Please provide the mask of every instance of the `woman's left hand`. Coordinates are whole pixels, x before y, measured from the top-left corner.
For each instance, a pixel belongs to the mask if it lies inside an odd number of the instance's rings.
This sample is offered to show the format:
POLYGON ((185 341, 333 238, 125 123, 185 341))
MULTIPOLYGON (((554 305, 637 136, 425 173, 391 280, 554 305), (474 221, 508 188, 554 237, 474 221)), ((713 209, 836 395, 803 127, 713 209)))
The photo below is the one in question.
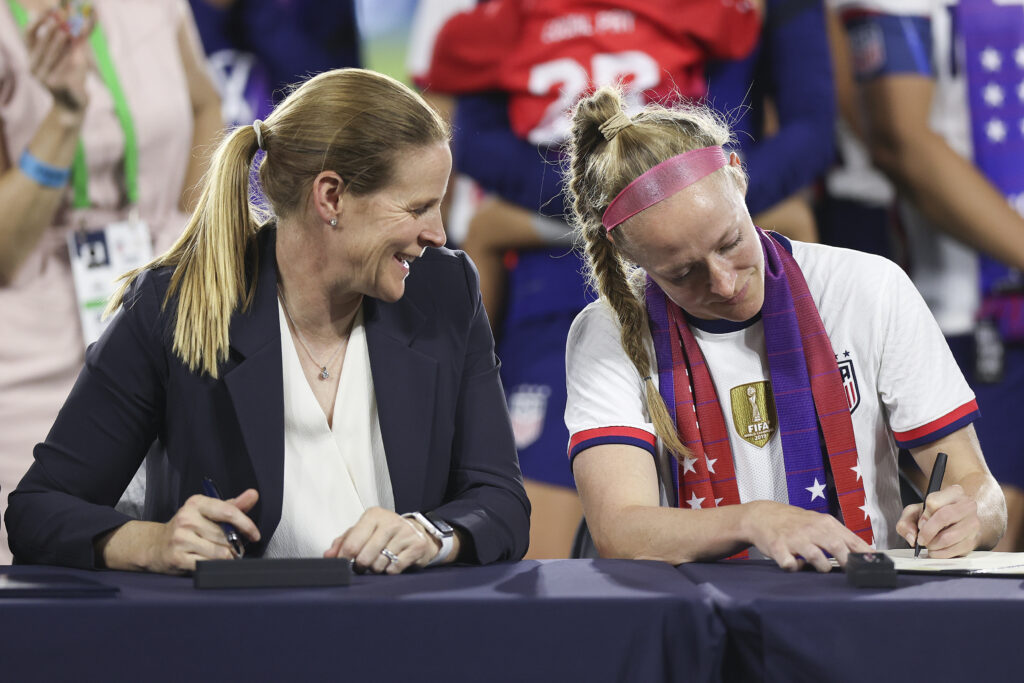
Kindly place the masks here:
POLYGON ((357 569, 379 573, 398 574, 412 566, 425 567, 440 550, 440 543, 425 532, 415 521, 402 517, 395 512, 378 507, 374 507, 365 511, 357 523, 335 539, 323 557, 341 557, 353 560, 357 569))

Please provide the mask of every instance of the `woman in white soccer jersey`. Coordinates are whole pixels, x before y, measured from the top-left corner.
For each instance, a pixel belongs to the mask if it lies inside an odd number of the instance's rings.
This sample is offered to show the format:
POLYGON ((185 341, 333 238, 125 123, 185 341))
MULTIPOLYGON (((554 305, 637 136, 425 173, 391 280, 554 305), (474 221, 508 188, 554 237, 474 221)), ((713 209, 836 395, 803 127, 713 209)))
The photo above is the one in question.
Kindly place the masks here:
POLYGON ((978 415, 976 403, 924 302, 902 272, 891 262, 866 254, 792 241, 755 229, 744 204, 745 176, 737 156, 724 151, 730 131, 706 109, 650 107, 629 118, 616 91, 605 88, 578 104, 572 128, 570 185, 575 219, 601 299, 580 313, 570 333, 567 348, 569 454, 591 533, 603 556, 663 559, 675 563, 760 553, 791 570, 809 563, 823 572, 830 568, 826 552, 844 564, 849 553, 919 542, 935 557, 957 556, 996 543, 1005 526, 1005 502, 986 466, 971 424, 978 415), (927 473, 940 450, 949 454, 943 488, 922 505, 901 506, 895 453, 907 447, 927 473))

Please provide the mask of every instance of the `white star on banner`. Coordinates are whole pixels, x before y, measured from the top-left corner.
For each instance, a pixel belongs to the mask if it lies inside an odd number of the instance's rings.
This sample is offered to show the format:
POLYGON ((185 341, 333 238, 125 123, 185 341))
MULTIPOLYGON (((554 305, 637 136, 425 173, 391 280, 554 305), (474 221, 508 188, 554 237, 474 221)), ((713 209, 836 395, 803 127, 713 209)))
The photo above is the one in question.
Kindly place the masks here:
POLYGON ((986 103, 991 107, 997 107, 1003 104, 1005 97, 1003 89, 998 84, 990 83, 983 88, 983 97, 986 103))
POLYGON ((869 519, 869 516, 867 510, 867 506, 866 502, 864 506, 859 506, 858 510, 859 508, 864 514, 865 521, 869 519))
POLYGON ((1015 50, 1014 55, 1017 66, 1024 69, 1024 45, 1021 45, 1015 50))
POLYGON ((686 501, 688 505, 690 505, 691 509, 700 509, 703 502, 706 498, 697 498, 695 492, 693 492, 690 500, 686 501))
POLYGON ((1000 69, 1002 61, 1002 59, 999 53, 996 49, 990 47, 983 50, 980 57, 983 68, 988 71, 996 71, 1000 69))
POLYGON ((683 464, 684 469, 683 472, 684 476, 688 472, 696 473, 694 466, 696 462, 696 458, 686 457, 684 455, 683 464))
POLYGON ((707 459, 707 468, 710 473, 715 474, 714 465, 717 461, 717 459, 707 459))
POLYGON ((850 468, 856 475, 856 481, 859 481, 862 477, 860 469, 859 462, 857 465, 851 468, 850 468))
POLYGON ((1017 85, 1017 96, 1020 101, 1024 102, 1024 79, 1017 85))
POLYGON ((718 497, 720 498, 715 498, 715 502, 716 506, 718 506, 724 498, 722 497, 718 497))
POLYGON ((986 125, 986 135, 991 142, 1000 143, 1006 139, 1007 132, 1005 123, 999 119, 991 119, 986 125))
POLYGON ((825 484, 819 484, 818 480, 815 477, 814 484, 810 487, 806 487, 805 491, 806 490, 812 494, 811 501, 813 502, 816 498, 821 497, 824 501, 825 497, 823 493, 826 486, 825 484))

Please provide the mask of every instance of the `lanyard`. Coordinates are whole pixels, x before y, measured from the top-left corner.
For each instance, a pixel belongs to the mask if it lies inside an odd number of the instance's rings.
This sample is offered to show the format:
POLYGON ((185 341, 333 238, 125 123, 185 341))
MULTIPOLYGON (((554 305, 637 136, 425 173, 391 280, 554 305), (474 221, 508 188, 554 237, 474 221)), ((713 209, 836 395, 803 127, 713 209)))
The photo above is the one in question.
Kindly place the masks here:
MULTIPOLYGON (((133 205, 138 204, 138 149, 134 126, 125 95, 117 76, 105 36, 100 24, 96 22, 90 34, 89 40, 100 76, 110 93, 114 103, 115 113, 122 127, 124 138, 124 161, 125 183, 128 201, 133 205)), ((89 180, 83 145, 79 139, 72 167, 73 204, 74 208, 86 208, 90 206, 89 193, 89 180)), ((24 31, 29 21, 28 13, 18 0, 7 0, 18 28, 24 31)))

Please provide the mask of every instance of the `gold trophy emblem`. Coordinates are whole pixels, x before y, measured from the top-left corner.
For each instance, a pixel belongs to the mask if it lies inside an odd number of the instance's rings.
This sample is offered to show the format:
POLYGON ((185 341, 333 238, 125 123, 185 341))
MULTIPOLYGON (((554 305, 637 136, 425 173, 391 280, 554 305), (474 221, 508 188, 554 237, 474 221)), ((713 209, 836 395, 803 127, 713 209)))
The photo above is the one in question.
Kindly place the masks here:
POLYGON ((763 447, 773 436, 777 428, 776 408, 769 381, 761 381, 733 387, 730 392, 734 427, 741 438, 758 447, 763 447))

